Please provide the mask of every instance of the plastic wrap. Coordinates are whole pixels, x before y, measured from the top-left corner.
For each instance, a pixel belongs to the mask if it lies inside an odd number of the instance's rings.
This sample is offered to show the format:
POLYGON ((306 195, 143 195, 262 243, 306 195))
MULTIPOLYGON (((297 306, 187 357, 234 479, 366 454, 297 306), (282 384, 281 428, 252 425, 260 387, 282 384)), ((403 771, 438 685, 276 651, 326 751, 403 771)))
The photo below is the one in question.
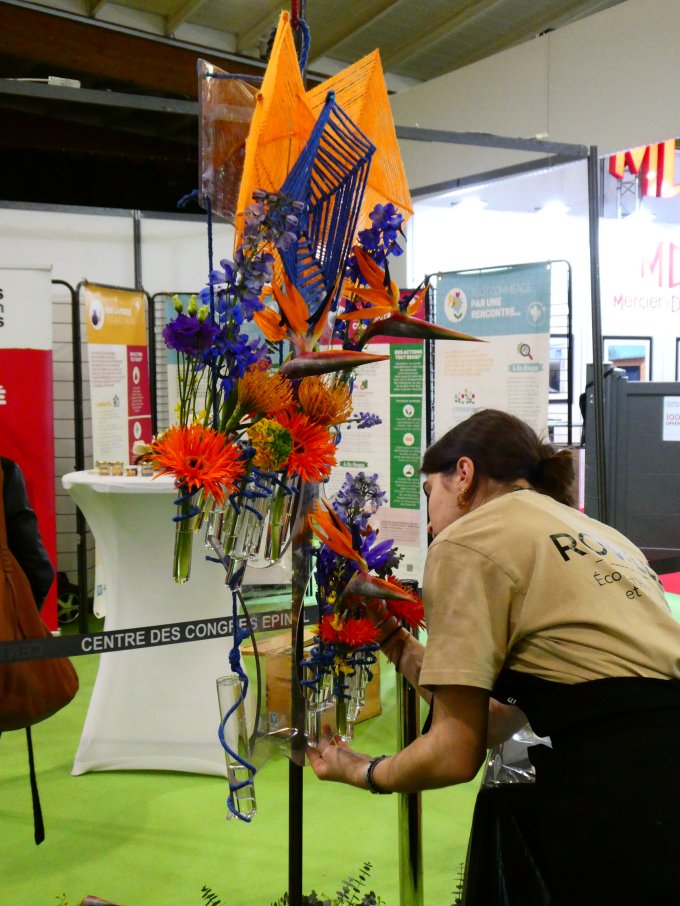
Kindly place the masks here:
POLYGON ((207 61, 198 59, 199 99, 199 202, 206 210, 209 202, 213 214, 222 215, 229 223, 234 223, 245 152, 245 144, 254 110, 258 87, 231 76, 207 61))

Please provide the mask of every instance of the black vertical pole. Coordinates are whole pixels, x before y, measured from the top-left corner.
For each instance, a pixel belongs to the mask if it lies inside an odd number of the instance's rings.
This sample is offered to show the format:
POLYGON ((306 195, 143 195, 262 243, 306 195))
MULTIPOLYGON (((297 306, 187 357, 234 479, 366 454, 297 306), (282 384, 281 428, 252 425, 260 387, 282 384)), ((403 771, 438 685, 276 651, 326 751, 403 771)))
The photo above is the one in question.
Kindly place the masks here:
POLYGON ((152 297, 145 293, 147 301, 148 341, 148 356, 150 387, 151 423, 152 434, 155 438, 158 430, 158 406, 157 361, 156 338, 156 315, 155 310, 156 300, 156 296, 152 297))
MULTIPOLYGON (((71 295, 72 347, 74 402, 74 424, 75 458, 74 467, 76 471, 85 470, 83 401, 80 306, 79 292, 63 281, 53 279, 52 284, 59 284, 67 287, 71 295)), ((77 556, 78 612, 79 633, 85 633, 89 631, 88 620, 87 553, 86 543, 87 523, 80 509, 76 507, 77 556)))
POLYGON ((598 154, 595 145, 589 148, 588 163, 589 238, 590 243, 591 311, 592 325, 594 421, 596 481, 598 508, 598 519, 603 522, 607 522, 608 516, 606 478, 606 456, 604 432, 603 350, 602 343, 600 285, 599 274, 599 203, 598 154))
MULTIPOLYGON (((305 707, 299 682, 299 671, 304 652, 304 597, 309 582, 311 566, 310 550, 311 546, 311 531, 307 526, 307 513, 311 507, 311 500, 308 494, 309 487, 302 484, 293 544, 292 610, 292 644, 293 652, 291 686, 291 725, 295 730, 289 767, 289 867, 288 890, 290 906, 302 906, 303 862, 303 771, 305 755, 304 714, 305 707)), ((306 19, 306 0, 291 3, 291 8, 298 13, 292 17, 292 25, 297 26, 297 18, 306 19)), ((296 28, 294 36, 298 54, 301 48, 301 30, 296 28)), ((306 85, 306 72, 302 70, 302 79, 306 85)), ((318 496, 318 487, 313 497, 318 496)))

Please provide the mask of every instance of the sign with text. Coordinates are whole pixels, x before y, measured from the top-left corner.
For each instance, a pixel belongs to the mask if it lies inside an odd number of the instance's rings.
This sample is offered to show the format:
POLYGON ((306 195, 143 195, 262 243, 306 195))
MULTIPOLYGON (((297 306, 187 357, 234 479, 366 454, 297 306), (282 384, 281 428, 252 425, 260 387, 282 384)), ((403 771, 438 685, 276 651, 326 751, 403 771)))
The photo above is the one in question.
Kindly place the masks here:
POLYGON ((436 323, 483 339, 484 343, 437 341, 435 345, 434 435, 438 437, 479 409, 494 408, 509 412, 526 421, 539 433, 545 430, 548 422, 551 271, 549 262, 475 271, 442 273, 437 284, 435 318, 436 323))
POLYGON ((620 180, 624 179, 626 172, 633 176, 639 176, 641 195, 671 198, 680 194, 680 185, 675 182, 676 139, 669 139, 662 142, 647 146, 642 146, 612 155, 609 159, 609 171, 611 175, 620 180))
POLYGON ((146 323, 146 295, 142 292, 81 283, 79 293, 83 307, 88 347, 94 460, 131 462, 133 457, 132 446, 138 440, 150 442, 152 438, 150 393, 146 323))
MULTIPOLYGON (((51 270, 47 268, 4 268, 0 269, 0 455, 13 460, 18 464, 24 477, 30 503, 36 513, 42 539, 52 563, 56 567, 55 488, 53 398, 52 314, 51 270)), ((50 629, 57 629, 56 588, 54 584, 42 609, 42 615, 50 629)))
POLYGON ((337 492, 348 473, 355 475, 362 470, 370 475, 377 474, 380 488, 387 493, 387 502, 380 507, 371 522, 372 527, 379 529, 381 540, 393 540, 403 558, 396 573, 398 578, 421 581, 425 548, 424 525, 421 508, 421 479, 419 471, 423 451, 424 435, 423 425, 424 345, 423 341, 386 340, 370 344, 371 353, 389 356, 389 360, 374 362, 356 370, 352 400, 355 415, 368 412, 380 418, 380 423, 365 429, 358 429, 356 425, 344 426, 337 452, 337 465, 330 478, 326 492, 328 499, 337 492))
POLYGON ((663 441, 680 441, 680 397, 676 396, 668 396, 663 398, 663 424, 662 437, 663 441))

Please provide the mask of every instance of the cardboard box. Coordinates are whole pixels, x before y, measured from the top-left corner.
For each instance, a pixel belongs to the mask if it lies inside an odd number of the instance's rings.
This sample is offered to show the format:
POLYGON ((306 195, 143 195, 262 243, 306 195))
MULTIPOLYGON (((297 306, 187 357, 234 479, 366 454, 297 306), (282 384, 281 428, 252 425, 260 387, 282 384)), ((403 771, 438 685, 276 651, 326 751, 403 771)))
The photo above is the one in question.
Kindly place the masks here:
MULTIPOLYGON (((291 635, 289 631, 269 635, 257 642, 262 680, 265 686, 266 716, 265 726, 270 733, 290 725, 290 687, 292 671, 292 656, 291 635)), ((379 661, 370 668, 374 678, 368 683, 366 694, 366 704, 358 718, 360 722, 381 713, 379 661)), ((250 677, 255 675, 255 669, 251 662, 254 654, 252 645, 244 645, 241 650, 244 657, 244 663, 250 677)), ((324 722, 334 726, 334 709, 332 705, 324 714, 324 722)), ((313 643, 312 633, 306 630, 304 640, 306 648, 313 643)))

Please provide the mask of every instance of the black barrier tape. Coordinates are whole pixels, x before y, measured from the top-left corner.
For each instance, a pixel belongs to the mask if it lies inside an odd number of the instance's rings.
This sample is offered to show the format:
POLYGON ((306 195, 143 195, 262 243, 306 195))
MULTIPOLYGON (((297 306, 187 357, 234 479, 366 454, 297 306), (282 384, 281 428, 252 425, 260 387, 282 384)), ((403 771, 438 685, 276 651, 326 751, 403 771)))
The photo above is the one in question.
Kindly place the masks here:
MULTIPOLYGON (((233 616, 226 617, 90 633, 78 635, 4 642, 0 642, 0 664, 21 661, 46 659, 65 656, 70 657, 146 648, 233 636, 233 616)), ((256 632, 289 629, 293 621, 290 611, 275 610, 261 613, 250 614, 250 627, 256 632)), ((304 608, 303 617, 305 626, 317 622, 318 612, 316 604, 304 608)), ((248 629, 249 621, 245 616, 239 616, 238 621, 240 629, 248 629)))

